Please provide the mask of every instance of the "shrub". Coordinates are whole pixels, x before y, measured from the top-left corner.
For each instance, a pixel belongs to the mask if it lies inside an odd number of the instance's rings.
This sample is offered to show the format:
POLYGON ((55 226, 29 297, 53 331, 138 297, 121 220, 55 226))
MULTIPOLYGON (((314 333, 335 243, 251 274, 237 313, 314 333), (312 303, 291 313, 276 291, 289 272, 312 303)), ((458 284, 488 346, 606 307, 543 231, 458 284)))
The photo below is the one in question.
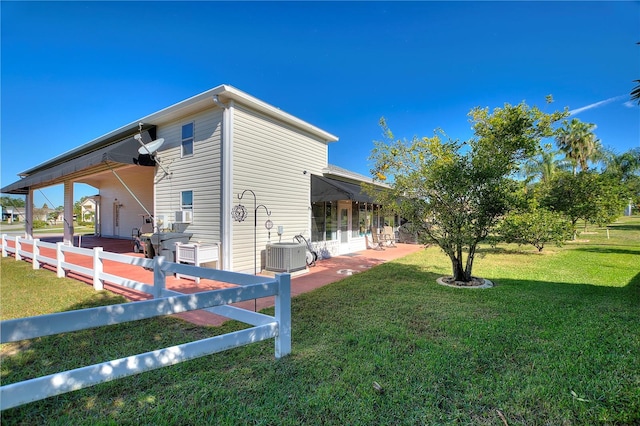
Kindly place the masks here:
POLYGON ((500 236, 502 240, 509 243, 526 244, 530 244, 542 251, 546 243, 554 243, 560 247, 565 240, 571 239, 574 231, 571 223, 564 218, 561 214, 543 209, 539 208, 534 210, 525 212, 514 212, 507 215, 501 225, 499 231, 500 236))
POLYGON ((33 223, 33 229, 39 229, 46 228, 48 225, 46 221, 40 220, 34 220, 33 223))

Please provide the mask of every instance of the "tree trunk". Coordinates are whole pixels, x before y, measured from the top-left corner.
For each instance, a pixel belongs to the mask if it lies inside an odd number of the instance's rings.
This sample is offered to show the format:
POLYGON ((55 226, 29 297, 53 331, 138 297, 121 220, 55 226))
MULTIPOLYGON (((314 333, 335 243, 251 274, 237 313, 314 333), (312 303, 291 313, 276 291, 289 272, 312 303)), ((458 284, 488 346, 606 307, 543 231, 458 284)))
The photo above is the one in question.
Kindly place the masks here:
POLYGON ((462 262, 461 256, 456 258, 455 256, 451 256, 450 258, 452 263, 452 275, 454 280, 457 281, 467 281, 465 277, 465 273, 462 262))
POLYGON ((476 247, 477 247, 474 243, 474 245, 470 247, 469 252, 467 259, 465 271, 465 280, 463 281, 471 281, 472 277, 472 269, 475 255, 476 247))

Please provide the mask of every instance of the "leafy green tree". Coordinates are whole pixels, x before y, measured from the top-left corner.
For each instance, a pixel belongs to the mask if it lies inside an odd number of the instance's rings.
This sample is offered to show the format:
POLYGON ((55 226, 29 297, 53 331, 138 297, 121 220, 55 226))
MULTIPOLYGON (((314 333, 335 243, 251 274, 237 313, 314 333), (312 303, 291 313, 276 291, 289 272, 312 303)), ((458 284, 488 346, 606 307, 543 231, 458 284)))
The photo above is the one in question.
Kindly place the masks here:
POLYGON ((57 222, 58 217, 58 213, 57 211, 53 211, 48 214, 47 219, 55 225, 57 222))
POLYGON ((564 120, 563 125, 558 131, 556 139, 559 149, 565 153, 567 158, 574 166, 574 174, 576 174, 578 166, 581 171, 587 171, 589 167, 589 162, 598 159, 600 154, 601 146, 600 142, 593 132, 595 125, 590 123, 585 123, 575 118, 570 121, 564 120))
POLYGON ((465 143, 437 136, 395 141, 384 119, 380 121, 384 137, 384 141, 377 141, 371 155, 374 165, 371 171, 376 180, 390 180, 391 191, 376 195, 383 204, 388 205, 409 222, 422 243, 436 243, 451 260, 453 278, 457 281, 468 282, 472 280, 472 269, 478 243, 485 241, 501 219, 512 207, 516 201, 519 183, 510 177, 517 172, 519 163, 534 154, 538 148, 541 138, 553 135, 552 124, 563 117, 563 113, 545 114, 537 108, 522 103, 515 106, 507 104, 490 112, 488 108, 475 108, 469 113, 475 136, 465 143))
POLYGON ((604 163, 604 174, 610 176, 619 180, 623 186, 627 194, 627 198, 636 206, 640 206, 640 148, 635 148, 621 154, 609 151, 604 163))
POLYGON ((571 239, 574 232, 573 228, 563 215, 541 208, 534 208, 529 211, 514 211, 507 214, 501 223, 498 232, 501 240, 510 243, 515 243, 521 245, 533 245, 540 253, 547 243, 552 243, 560 247, 564 241, 571 239))
POLYGON ((22 197, 2 196, 0 199, 1 205, 7 207, 25 207, 25 199, 22 197))
POLYGON ((593 172, 581 172, 575 175, 564 173, 558 175, 543 189, 540 202, 542 206, 554 211, 563 213, 570 220, 573 228, 580 219, 586 222, 602 225, 612 222, 621 215, 625 205, 625 193, 623 188, 616 179, 593 172))

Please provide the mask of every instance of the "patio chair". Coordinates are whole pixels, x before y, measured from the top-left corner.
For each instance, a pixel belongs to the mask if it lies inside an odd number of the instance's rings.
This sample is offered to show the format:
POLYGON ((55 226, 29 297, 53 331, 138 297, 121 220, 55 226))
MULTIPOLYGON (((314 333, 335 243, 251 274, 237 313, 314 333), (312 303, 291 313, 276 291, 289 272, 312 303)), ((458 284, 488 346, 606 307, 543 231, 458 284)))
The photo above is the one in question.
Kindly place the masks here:
POLYGON ((374 249, 375 250, 385 250, 383 246, 383 242, 379 239, 379 235, 374 229, 371 233, 371 237, 372 243, 370 248, 374 249))
POLYGON ((381 235, 381 238, 386 246, 391 247, 397 247, 395 243, 396 243, 396 239, 395 234, 392 227, 388 226, 385 226, 381 235))

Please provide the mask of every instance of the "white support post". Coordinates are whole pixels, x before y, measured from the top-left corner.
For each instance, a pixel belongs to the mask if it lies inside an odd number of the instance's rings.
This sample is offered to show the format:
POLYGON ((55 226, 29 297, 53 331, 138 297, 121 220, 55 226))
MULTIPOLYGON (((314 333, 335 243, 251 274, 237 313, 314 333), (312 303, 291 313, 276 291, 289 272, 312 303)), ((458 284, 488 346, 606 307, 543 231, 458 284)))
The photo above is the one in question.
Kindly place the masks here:
POLYGON ((101 256, 103 249, 102 247, 94 247, 93 252, 93 284, 94 290, 99 291, 104 290, 104 281, 100 277, 103 272, 103 264, 101 256))
POLYGON ((64 184, 64 223, 63 242, 69 246, 73 246, 74 241, 73 238, 74 234, 73 217, 73 182, 65 181, 64 184))
POLYGON ((40 241, 39 239, 34 239, 32 242, 32 256, 33 254, 32 263, 32 269, 36 270, 40 268, 40 264, 38 260, 38 258, 40 254, 39 246, 38 245, 40 241))
POLYGON ((64 278, 65 276, 65 272, 62 266, 62 264, 65 260, 65 256, 63 251, 62 248, 64 244, 63 242, 58 242, 56 245, 56 249, 57 271, 57 277, 60 278, 64 278))
POLYGON ((25 237, 29 239, 33 239, 33 227, 34 199, 33 194, 34 196, 34 190, 30 187, 26 196, 25 205, 25 237))
POLYGON ((7 257, 8 255, 6 248, 7 246, 7 236, 6 234, 2 234, 1 239, 2 237, 2 257, 7 257))
POLYGON ((280 358, 291 353, 291 278, 290 274, 276 274, 276 279, 278 282, 278 293, 275 297, 275 317, 278 324, 278 334, 275 339, 275 357, 280 358))
POLYGON ((162 256, 156 256, 154 259, 154 298, 159 298, 163 295, 165 288, 166 274, 161 267, 166 259, 162 256))
POLYGON ((15 238, 15 260, 18 261, 22 260, 22 258, 20 254, 21 248, 20 238, 21 237, 17 236, 15 238))

